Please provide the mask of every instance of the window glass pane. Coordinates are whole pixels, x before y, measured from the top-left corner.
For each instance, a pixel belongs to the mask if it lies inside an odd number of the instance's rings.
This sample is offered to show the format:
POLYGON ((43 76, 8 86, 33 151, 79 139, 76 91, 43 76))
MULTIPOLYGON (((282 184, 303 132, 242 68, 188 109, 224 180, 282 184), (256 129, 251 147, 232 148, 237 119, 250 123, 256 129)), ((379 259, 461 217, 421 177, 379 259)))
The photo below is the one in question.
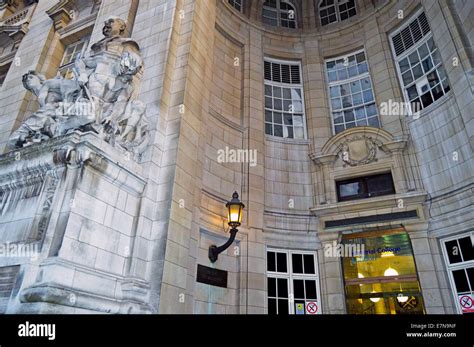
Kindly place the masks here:
POLYGON ((413 77, 411 71, 411 70, 408 71, 402 74, 402 77, 404 85, 408 85, 409 84, 413 81, 413 77))
POLYGON ((429 57, 422 62, 423 69, 425 73, 426 73, 433 68, 433 64, 431 58, 429 57))
POLYGON ((368 122, 370 126, 378 128, 379 126, 380 128, 380 122, 378 117, 376 116, 374 117, 368 118, 368 122))
POLYGON ((468 275, 468 279, 471 287, 471 291, 473 291, 474 289, 474 267, 471 267, 466 269, 468 275))
POLYGON ((273 119, 274 123, 278 124, 282 124, 282 113, 280 113, 274 112, 273 115, 273 119))
POLYGON ((393 183, 391 174, 380 175, 374 176, 367 178, 367 183, 369 196, 376 196, 389 194, 394 193, 393 183))
POLYGON ((370 102, 374 100, 374 99, 373 95, 372 90, 367 90, 363 92, 364 103, 370 102))
POLYGON ((275 252, 267 252, 267 271, 274 271, 276 270, 275 261, 275 252))
POLYGON ((286 273, 287 271, 287 258, 285 253, 277 253, 277 272, 282 272, 286 273))
POLYGON ((271 124, 272 120, 272 112, 270 111, 265 111, 265 120, 266 122, 270 122, 271 124))
POLYGON ((304 281, 302 280, 293 280, 294 290, 294 298, 297 299, 305 299, 304 288, 304 281))
POLYGON ((301 100, 302 98, 301 94, 301 90, 299 89, 294 88, 292 89, 291 90, 291 98, 294 100, 301 100))
POLYGON ((276 280, 275 278, 271 278, 269 277, 267 282, 268 284, 268 296, 271 297, 275 297, 277 296, 276 291, 276 280))
POLYGON ((445 242, 446 253, 447 253, 449 261, 450 264, 454 264, 462 261, 461 253, 460 248, 457 242, 457 240, 453 240, 451 241, 445 242))
POLYGON ((419 61, 419 59, 417 51, 415 51, 408 56, 411 66, 412 66, 416 65, 419 61))
POLYGON ((303 258, 301 254, 292 254, 292 259, 293 273, 303 273, 303 258))
POLYGON ((399 65, 401 73, 403 73, 408 70, 410 66, 409 65, 408 59, 406 58, 402 60, 399 63, 399 65))
POLYGON ((469 292, 470 290, 465 271, 464 269, 460 270, 452 271, 457 293, 462 293, 469 292))
POLYGON ((271 123, 266 123, 265 126, 265 133, 269 135, 273 135, 273 127, 271 123))
POLYGON ((331 104, 333 109, 336 110, 341 109, 342 107, 342 102, 340 98, 334 98, 336 99, 331 99, 331 104))
POLYGON ((351 89, 351 93, 356 93, 361 91, 361 88, 360 81, 355 81, 350 84, 351 89))
POLYGON ((288 300, 284 300, 280 299, 278 301, 278 314, 283 315, 287 315, 289 313, 288 310, 288 300))
POLYGON ((288 280, 283 278, 278 278, 277 281, 277 285, 278 289, 277 294, 279 298, 288 298, 288 280))
POLYGON ((310 254, 305 254, 303 255, 304 261, 304 270, 305 274, 313 274, 315 273, 314 260, 314 256, 310 254))
MULTIPOLYGON (((361 93, 357 93, 352 95, 352 99, 353 105, 359 105, 363 103, 362 95, 361 93)), ((364 94, 364 96, 366 92, 365 90, 364 94)), ((368 101, 370 101, 369 99, 368 101)))
POLYGON ((368 66, 366 62, 362 63, 358 65, 359 74, 362 74, 368 72, 368 66))
POLYGON ((362 190, 361 182, 355 182, 351 183, 341 184, 339 187, 339 191, 340 197, 345 197, 356 196, 361 193, 362 193, 363 189, 362 190))
POLYGON ((294 137, 297 139, 304 139, 304 128, 300 127, 294 127, 294 137))
POLYGON ((316 282, 317 281, 311 280, 305 280, 306 295, 306 299, 311 299, 315 300, 317 299, 316 282))
POLYGON ((274 125, 273 128, 273 136, 283 137, 283 127, 280 125, 274 125))
POLYGON ((272 315, 276 315, 277 313, 276 303, 276 299, 268 299, 268 314, 272 315))
POLYGON ((301 126, 302 128, 303 124, 303 117, 301 115, 297 116, 299 115, 294 115, 293 118, 293 124, 296 126, 301 126))
POLYGON ((347 111, 344 111, 344 118, 346 123, 354 121, 354 112, 351 110, 347 111))
POLYGON ((419 64, 414 67, 413 66, 412 73, 413 71, 413 76, 415 80, 423 76, 423 72, 421 66, 421 64, 419 64))
POLYGON ((471 242, 471 237, 465 237, 459 239, 459 242, 462 253, 462 258, 463 256, 464 261, 474 260, 474 253, 473 246, 471 242))

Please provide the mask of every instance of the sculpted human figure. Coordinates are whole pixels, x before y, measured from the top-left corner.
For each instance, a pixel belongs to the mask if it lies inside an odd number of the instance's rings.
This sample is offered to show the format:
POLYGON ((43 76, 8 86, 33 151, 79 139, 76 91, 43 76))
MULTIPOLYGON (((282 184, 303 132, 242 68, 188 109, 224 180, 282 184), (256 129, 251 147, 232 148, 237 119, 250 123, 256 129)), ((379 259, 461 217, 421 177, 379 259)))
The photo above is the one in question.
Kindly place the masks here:
POLYGON ((145 105, 138 100, 139 86, 143 68, 143 62, 138 44, 133 40, 126 37, 126 23, 118 17, 111 17, 105 21, 103 31, 104 38, 92 45, 89 53, 84 57, 78 57, 73 65, 75 80, 67 80, 61 77, 47 80, 43 76, 31 71, 23 77, 24 86, 38 97, 40 109, 23 123, 11 137, 10 142, 11 147, 16 148, 56 136, 60 136, 75 130, 95 132, 104 140, 117 148, 129 151, 138 159, 148 144, 148 125, 145 105), (86 107, 73 107, 78 106, 87 106, 88 112, 80 112, 86 107), (64 103, 71 112, 65 111, 64 103))
POLYGON ((57 106, 59 102, 72 102, 80 95, 80 88, 77 81, 66 80, 62 77, 46 80, 44 76, 34 71, 28 71, 22 78, 23 86, 29 91, 36 95, 41 108, 25 120, 20 126, 11 136, 9 140, 9 148, 15 148, 22 147, 26 145, 44 140, 52 137, 55 130, 57 114, 57 106))
POLYGON ((112 103, 116 101, 115 93, 110 93, 111 90, 117 89, 116 84, 121 82, 117 77, 127 74, 134 76, 139 72, 142 65, 142 61, 139 52, 139 45, 133 40, 125 37, 126 23, 121 19, 117 17, 111 17, 105 21, 103 31, 104 38, 92 45, 90 54, 82 59, 76 66, 79 73, 79 79, 80 83, 86 84, 91 96, 104 103, 112 103), (124 71, 124 67, 123 60, 128 60, 132 54, 134 57, 135 66, 129 66, 128 70, 124 71))

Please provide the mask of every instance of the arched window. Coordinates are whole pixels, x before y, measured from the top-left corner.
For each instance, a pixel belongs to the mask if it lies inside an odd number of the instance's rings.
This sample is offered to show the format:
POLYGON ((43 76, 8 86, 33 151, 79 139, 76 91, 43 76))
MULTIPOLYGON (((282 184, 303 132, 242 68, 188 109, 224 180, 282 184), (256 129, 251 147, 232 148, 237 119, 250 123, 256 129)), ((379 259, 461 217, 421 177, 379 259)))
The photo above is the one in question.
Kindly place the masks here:
POLYGON ((297 28, 296 11, 293 5, 286 1, 280 0, 266 0, 263 5, 262 15, 264 23, 274 26, 279 26, 293 29, 297 28))
POLYGON ((237 10, 237 11, 242 12, 242 0, 228 0, 229 4, 237 10))
POLYGON ((356 15, 356 11, 355 0, 320 0, 319 11, 321 23, 322 26, 327 25, 331 23, 345 20, 351 17, 356 15))

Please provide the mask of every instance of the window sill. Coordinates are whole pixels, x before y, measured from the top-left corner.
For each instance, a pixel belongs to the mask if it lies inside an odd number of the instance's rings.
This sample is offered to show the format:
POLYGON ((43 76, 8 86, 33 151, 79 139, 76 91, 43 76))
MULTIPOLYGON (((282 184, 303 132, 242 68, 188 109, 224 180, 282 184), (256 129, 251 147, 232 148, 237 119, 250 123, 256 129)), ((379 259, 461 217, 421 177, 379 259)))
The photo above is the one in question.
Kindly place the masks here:
POLYGON ((308 145, 310 144, 310 140, 306 139, 299 139, 289 138, 277 137, 265 134, 265 140, 267 141, 281 143, 297 145, 308 145))
POLYGON ((319 205, 310 209, 314 213, 318 216, 341 215, 339 214, 358 212, 369 211, 373 212, 376 210, 386 208, 391 208, 395 211, 402 211, 408 207, 422 203, 426 200, 427 193, 420 191, 413 192, 394 194, 362 199, 340 202, 330 203, 330 202, 324 205, 319 205), (398 208, 398 204, 400 199, 403 201, 403 208, 398 208))

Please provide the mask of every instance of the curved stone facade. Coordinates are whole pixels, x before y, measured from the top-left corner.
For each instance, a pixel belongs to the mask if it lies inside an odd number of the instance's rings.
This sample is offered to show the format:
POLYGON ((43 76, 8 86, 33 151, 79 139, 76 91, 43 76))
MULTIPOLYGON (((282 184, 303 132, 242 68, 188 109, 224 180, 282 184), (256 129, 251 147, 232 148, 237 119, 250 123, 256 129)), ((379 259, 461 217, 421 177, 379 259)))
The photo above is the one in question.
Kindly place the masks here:
MULTIPOLYGON (((343 258, 327 251, 356 237, 369 245, 374 236, 390 241, 390 235, 406 235, 406 256, 414 261, 414 272, 390 277, 397 284, 414 283, 419 287, 408 297, 420 313, 463 313, 458 301, 459 293, 473 295, 474 288, 458 290, 455 271, 472 269, 472 260, 462 244, 463 258, 453 263, 449 254, 452 239, 473 240, 472 188, 473 174, 472 19, 465 15, 473 10, 470 1, 355 1, 356 14, 344 19, 338 8, 338 22, 322 25, 319 0, 288 1, 295 13, 277 12, 278 27, 262 23, 264 1, 228 1, 157 0, 65 1, 54 7, 44 0, 30 4, 17 0, 18 6, 0 5, 0 71, 7 71, 0 90, 0 143, 4 152, 0 159, 0 243, 32 244, 38 252, 36 259, 11 257, 0 258, 0 271, 8 281, 0 284, 8 289, 0 301, 0 312, 15 313, 260 313, 285 312, 296 313, 310 301, 317 302, 319 314, 356 313, 351 297, 356 278, 351 278, 343 258), (21 76, 31 69, 51 78, 69 68, 66 57, 73 47, 87 55, 88 47, 102 39, 102 22, 115 15, 127 22, 127 35, 139 44, 144 67, 137 96, 146 106, 150 141, 140 159, 106 142, 93 132, 77 131, 12 151, 5 149, 11 134, 38 109, 37 97, 23 88, 21 76), (234 243, 212 264, 208 258, 208 246, 224 244, 228 237, 226 204, 236 190, 245 206, 243 220, 234 243), (198 265, 227 271, 225 288, 203 283, 197 277, 198 265), (22 34, 10 35, 2 23, 24 7, 32 6, 22 34), (369 195, 343 200, 341 184, 363 177, 369 195), (413 53, 426 40, 428 58, 419 54, 410 66, 413 80, 407 83, 401 72, 405 52, 413 53), (393 191, 370 193, 367 178, 390 174, 393 191), (417 19, 421 29, 412 29, 411 43, 403 42, 404 53, 396 53, 394 37, 417 19), (414 93, 420 93, 422 109, 399 113, 398 109, 414 93), (314 270, 296 270, 300 255, 306 269, 306 259, 314 259, 314 270), (287 15, 295 17, 296 29, 281 27, 287 15), (298 297, 298 281, 306 281, 305 298, 298 297), (339 68, 333 80, 329 70, 333 60, 339 68), (279 257, 285 258, 286 271, 279 269, 279 257), (85 47, 73 45, 83 40, 85 47)), ((407 313, 411 308, 389 304, 384 309, 369 290, 357 299, 368 313, 407 313)), ((388 282, 374 275, 372 283, 359 272, 360 288, 370 284, 378 294, 380 283, 388 282)), ((275 1, 277 10, 287 8, 284 1, 275 1)))

